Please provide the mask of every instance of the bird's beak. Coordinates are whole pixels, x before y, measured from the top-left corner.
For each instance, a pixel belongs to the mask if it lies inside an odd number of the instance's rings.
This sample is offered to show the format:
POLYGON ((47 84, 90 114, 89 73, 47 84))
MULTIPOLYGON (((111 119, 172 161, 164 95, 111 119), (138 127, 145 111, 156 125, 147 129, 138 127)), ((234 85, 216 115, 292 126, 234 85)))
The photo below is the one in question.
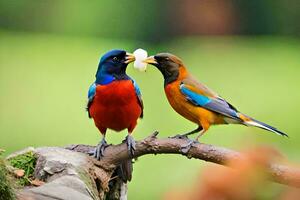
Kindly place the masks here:
POLYGON ((151 56, 147 58, 142 62, 144 62, 150 64, 157 65, 155 64, 159 64, 158 63, 154 57, 155 56, 151 56))
POLYGON ((125 60, 126 58, 125 63, 128 64, 132 62, 135 61, 135 56, 132 54, 127 52, 126 55, 126 56, 125 60))

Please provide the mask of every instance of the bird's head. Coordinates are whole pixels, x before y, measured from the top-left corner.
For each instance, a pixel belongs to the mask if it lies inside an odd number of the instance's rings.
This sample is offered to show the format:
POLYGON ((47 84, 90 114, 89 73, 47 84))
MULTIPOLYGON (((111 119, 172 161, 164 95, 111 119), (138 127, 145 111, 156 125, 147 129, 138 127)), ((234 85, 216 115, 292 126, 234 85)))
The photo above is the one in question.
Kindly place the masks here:
POLYGON ((127 66, 129 63, 134 61, 135 59, 134 55, 127 52, 123 50, 111 50, 103 55, 100 60, 98 67, 98 69, 96 75, 96 82, 102 83, 104 82, 108 82, 109 80, 126 74, 126 70, 127 66))
POLYGON ((161 72, 165 80, 165 85, 166 85, 178 79, 181 69, 185 70, 182 62, 181 59, 174 55, 169 53, 159 53, 155 55, 149 57, 143 62, 145 62, 154 66, 161 72))

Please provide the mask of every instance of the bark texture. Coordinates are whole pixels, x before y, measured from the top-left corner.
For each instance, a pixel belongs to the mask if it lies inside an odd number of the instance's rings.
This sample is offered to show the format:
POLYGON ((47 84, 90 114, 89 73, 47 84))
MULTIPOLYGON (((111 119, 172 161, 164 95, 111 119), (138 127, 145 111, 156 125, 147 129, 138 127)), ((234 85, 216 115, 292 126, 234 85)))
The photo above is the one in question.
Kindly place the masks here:
MULTIPOLYGON (((19 192, 19 199, 77 199, 86 200, 113 199, 127 199, 127 185, 118 177, 116 172, 120 163, 125 160, 132 159, 128 154, 126 144, 110 145, 105 149, 104 156, 99 162, 86 154, 95 148, 93 146, 85 145, 71 145, 64 148, 54 147, 46 147, 38 148, 33 150, 36 154, 38 158, 35 173, 36 178, 45 182, 42 186, 24 189, 19 192)), ((194 145, 189 151, 185 153, 181 151, 181 146, 187 143, 186 139, 167 138, 157 139, 157 131, 145 139, 136 142, 135 158, 148 154, 179 154, 189 158, 193 158, 224 165, 229 161, 233 161, 236 159, 243 159, 243 154, 232 150, 203 143, 194 145)), ((268 169, 271 181, 296 187, 300 187, 300 169, 273 163, 270 163, 268 169)))

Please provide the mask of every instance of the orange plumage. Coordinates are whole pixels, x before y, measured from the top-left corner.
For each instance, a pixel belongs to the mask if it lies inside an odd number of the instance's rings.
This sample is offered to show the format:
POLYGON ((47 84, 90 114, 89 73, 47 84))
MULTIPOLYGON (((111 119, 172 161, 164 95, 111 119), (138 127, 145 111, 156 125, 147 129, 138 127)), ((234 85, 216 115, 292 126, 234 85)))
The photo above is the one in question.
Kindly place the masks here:
MULTIPOLYGON (((273 127, 241 113, 233 106, 215 92, 200 82, 189 73, 181 60, 177 57, 168 53, 160 53, 149 57, 144 61, 155 66, 162 74, 164 78, 164 87, 166 96, 170 104, 175 111, 187 119, 197 124, 198 128, 183 135, 186 136, 201 131, 196 140, 208 130, 211 125, 222 124, 241 124, 249 126, 254 126, 276 133, 280 135, 287 136, 286 134, 273 127)), ((190 146, 193 143, 189 143, 190 146)))
MULTIPOLYGON (((226 123, 221 115, 211 111, 187 102, 187 100, 180 90, 180 85, 182 81, 190 76, 184 66, 182 66, 179 70, 179 75, 176 81, 173 82, 165 86, 165 93, 168 100, 170 104, 177 113, 178 113, 187 119, 201 126, 204 130, 208 130, 211 125, 214 124, 224 124, 226 123)), ((211 93, 206 92, 203 90, 198 89, 199 93, 208 95, 213 96, 211 93)))

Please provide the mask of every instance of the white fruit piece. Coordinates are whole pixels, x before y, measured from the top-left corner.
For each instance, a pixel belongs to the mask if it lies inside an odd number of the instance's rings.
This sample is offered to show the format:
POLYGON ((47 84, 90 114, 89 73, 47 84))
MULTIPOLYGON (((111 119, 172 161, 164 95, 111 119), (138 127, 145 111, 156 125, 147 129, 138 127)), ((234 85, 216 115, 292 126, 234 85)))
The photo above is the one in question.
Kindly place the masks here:
POLYGON ((143 62, 148 56, 147 51, 144 50, 140 48, 136 50, 133 53, 135 57, 134 66, 134 68, 139 70, 140 71, 146 71, 147 65, 147 63, 143 62))

